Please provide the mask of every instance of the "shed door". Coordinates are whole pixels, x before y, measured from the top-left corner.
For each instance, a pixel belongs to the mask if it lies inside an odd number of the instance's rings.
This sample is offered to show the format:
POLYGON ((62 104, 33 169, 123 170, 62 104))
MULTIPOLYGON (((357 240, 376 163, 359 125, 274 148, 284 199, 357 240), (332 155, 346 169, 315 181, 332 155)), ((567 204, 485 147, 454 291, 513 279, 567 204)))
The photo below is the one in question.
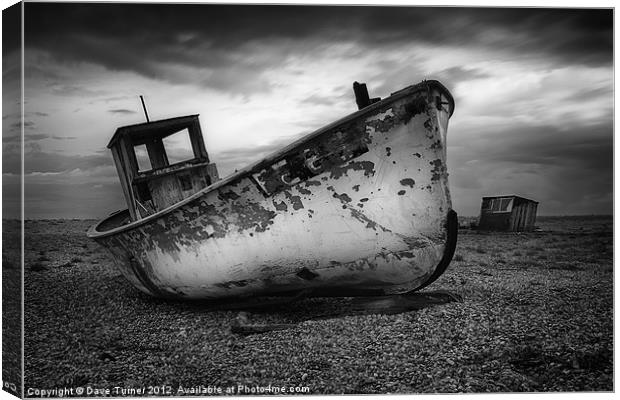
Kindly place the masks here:
POLYGON ((525 231, 527 227, 527 221, 528 207, 527 203, 521 206, 520 230, 525 231))
POLYGON ((516 207, 515 220, 514 227, 515 225, 515 231, 522 231, 523 229, 524 220, 523 215, 524 209, 523 205, 520 205, 516 207))

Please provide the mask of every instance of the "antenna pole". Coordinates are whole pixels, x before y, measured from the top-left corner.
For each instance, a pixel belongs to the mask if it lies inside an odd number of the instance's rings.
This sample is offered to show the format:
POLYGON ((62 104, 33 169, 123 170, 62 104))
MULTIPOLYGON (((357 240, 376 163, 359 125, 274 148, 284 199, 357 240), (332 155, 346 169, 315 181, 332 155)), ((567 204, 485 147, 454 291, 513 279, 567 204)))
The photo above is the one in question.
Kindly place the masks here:
POLYGON ((150 122, 148 114, 143 97, 144 96, 140 95, 140 98, 142 105, 146 118, 147 122, 150 122))

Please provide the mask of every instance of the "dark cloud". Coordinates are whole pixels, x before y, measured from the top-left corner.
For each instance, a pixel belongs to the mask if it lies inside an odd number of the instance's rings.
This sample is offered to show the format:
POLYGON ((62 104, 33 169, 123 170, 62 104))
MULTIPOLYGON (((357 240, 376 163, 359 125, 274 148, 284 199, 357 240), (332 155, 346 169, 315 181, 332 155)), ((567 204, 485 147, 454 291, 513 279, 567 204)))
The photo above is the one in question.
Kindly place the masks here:
POLYGON ((106 94, 106 92, 98 90, 92 90, 86 87, 78 85, 68 84, 55 84, 50 87, 50 92, 55 95, 67 97, 85 97, 98 96, 106 94))
POLYGON ((38 141, 50 138, 50 136, 46 134, 26 134, 25 136, 25 140, 28 141, 38 141))
MULTIPOLYGON (((52 153, 36 150, 28 152, 25 156, 24 171, 27 174, 37 172, 43 173, 48 172, 57 172, 70 171, 76 169, 88 169, 100 166, 106 166, 113 165, 113 161, 111 155, 107 154, 85 155, 66 155, 58 153, 52 153)), ((21 157, 20 153, 9 153, 3 155, 3 173, 9 173, 18 174, 21 167, 21 157)))
MULTIPOLYGON (((239 81, 239 71, 255 72, 283 61, 290 53, 320 50, 325 42, 353 41, 363 48, 381 48, 414 43, 425 43, 440 46, 464 46, 514 53, 518 57, 552 57, 563 63, 576 64, 610 64, 612 60, 612 9, 470 8, 311 6, 137 4, 92 4, 28 3, 26 7, 26 47, 49 51, 59 59, 68 62, 87 61, 102 65, 111 70, 133 71, 152 78, 195 81, 210 87, 231 89, 231 84, 239 81), (183 72, 170 74, 169 69, 175 66, 201 66, 205 71, 195 78, 183 72), (261 45, 275 43, 278 50, 265 57, 261 45)), ((256 75, 245 90, 270 90, 267 81, 256 75)), ((468 70, 450 71, 462 75, 468 70)))
MULTIPOLYGON (((35 123, 32 121, 24 121, 23 124, 24 128, 27 129, 31 129, 35 127, 35 123)), ((21 129, 22 125, 22 123, 21 121, 17 121, 10 125, 10 128, 15 129, 21 129)))
POLYGON ((2 11, 2 46, 3 58, 5 58, 9 53, 17 51, 21 48, 21 8, 22 4, 21 2, 7 8, 2 11))
MULTIPOLYGON (((240 94, 247 98, 249 94, 260 93, 269 93, 273 89, 274 85, 259 72, 268 67, 272 62, 277 63, 277 59, 275 56, 273 60, 263 60, 260 65, 249 65, 247 60, 238 62, 232 67, 226 67, 218 68, 216 72, 198 81, 201 85, 223 91, 228 91, 236 94, 240 94)), ((188 82, 180 77, 176 79, 185 83, 188 82)))
POLYGON ((90 101, 89 104, 94 104, 104 102, 102 103, 107 103, 125 100, 132 100, 136 97, 134 96, 111 96, 113 97, 108 97, 96 99, 90 101))
POLYGON ((542 202, 539 207, 542 214, 611 214, 613 210, 613 139, 611 122, 586 128, 574 127, 564 130, 551 126, 505 130, 500 134, 488 132, 475 137, 459 138, 454 145, 448 148, 448 158, 450 177, 454 199, 460 199, 460 206, 469 210, 479 208, 478 200, 481 195, 519 194, 542 202))
POLYGON ((539 164, 525 164, 508 161, 500 163, 484 160, 475 163, 458 167, 451 163, 449 168, 452 198, 455 209, 462 215, 476 215, 480 208, 480 200, 482 196, 516 194, 539 201, 539 215, 605 214, 613 214, 613 174, 611 170, 571 169, 539 164))
MULTIPOLYGON (((38 141, 47 139, 64 140, 76 139, 77 137, 70 136, 64 137, 56 136, 52 136, 45 134, 26 134, 24 137, 25 141, 38 141)), ((21 138, 20 134, 15 136, 7 136, 3 137, 3 143, 9 143, 20 142, 21 138)))
MULTIPOLYGON (((46 117, 50 115, 47 113, 41 112, 37 112, 27 111, 23 114, 27 117, 33 116, 42 117, 46 117)), ((19 113, 5 114, 2 118, 3 120, 9 118, 18 118, 22 115, 20 110, 20 112, 19 113)))
POLYGON ((577 141, 553 142, 546 140, 536 141, 532 143, 523 142, 510 148, 508 142, 506 148, 501 149, 492 155, 487 154, 484 159, 489 161, 500 162, 511 162, 525 164, 535 164, 543 166, 560 166, 572 169, 585 169, 605 171, 611 171, 613 166, 613 142, 610 136, 609 138, 585 138, 577 141))
POLYGON ((2 138, 2 142, 5 143, 12 143, 19 142, 21 139, 21 135, 13 135, 9 136, 5 135, 2 138))
POLYGON ((482 79, 490 77, 490 75, 484 72, 474 68, 456 67, 450 67, 452 68, 445 69, 433 74, 433 78, 439 80, 448 87, 456 87, 457 84, 463 81, 467 81, 477 79, 482 79))
MULTIPOLYGON (((70 140, 77 139, 77 137, 71 136, 64 137, 58 136, 52 136, 45 134, 28 134, 24 136, 26 141, 38 141, 46 139, 63 140, 70 140)), ((21 140, 21 135, 14 135, 8 136, 4 135, 2 139, 2 143, 19 143, 21 140)))
POLYGON ((318 105, 325 106, 332 106, 337 103, 338 99, 332 96, 323 96, 315 94, 308 97, 301 101, 302 104, 318 105))
POLYGON ((608 104, 602 104, 602 106, 605 105, 613 106, 613 88, 612 84, 607 86, 597 87, 585 89, 579 92, 574 92, 566 95, 565 100, 574 101, 575 99, 579 99, 579 101, 584 102, 591 100, 595 100, 608 99, 608 104))
POLYGON ((127 109, 112 109, 107 111, 110 113, 115 114, 133 114, 137 113, 136 111, 127 109))
POLYGON ((458 160, 468 155, 475 159, 497 162, 512 162, 526 164, 550 165, 568 167, 572 169, 581 169, 585 168, 611 171, 613 166, 613 128, 611 122, 588 127, 571 127, 564 130, 554 126, 545 126, 505 129, 501 132, 487 131, 475 137, 469 137, 455 138, 456 144, 461 146, 466 143, 467 148, 462 148, 462 153, 456 156, 458 160))
POLYGON ((78 138, 74 136, 67 136, 63 137, 59 136, 53 136, 50 138, 57 140, 74 140, 78 138))

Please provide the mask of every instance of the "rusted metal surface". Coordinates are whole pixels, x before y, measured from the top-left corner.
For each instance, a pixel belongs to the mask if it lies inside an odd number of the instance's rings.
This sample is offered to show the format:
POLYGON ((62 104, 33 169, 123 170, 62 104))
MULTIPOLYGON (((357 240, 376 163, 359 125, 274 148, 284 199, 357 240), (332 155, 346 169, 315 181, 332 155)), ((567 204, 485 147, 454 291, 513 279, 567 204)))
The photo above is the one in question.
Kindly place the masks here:
POLYGON ((453 111, 453 97, 436 81, 426 81, 402 90, 349 116, 307 136, 271 156, 216 183, 167 209, 127 225, 118 226, 125 216, 117 213, 90 229, 88 235, 108 249, 124 276, 139 289, 154 296, 190 298, 214 298, 269 294, 302 290, 333 291, 348 290, 380 294, 402 293, 416 289, 435 279, 450 261, 454 244, 448 238, 448 220, 451 204, 446 167, 446 137, 449 118, 453 111))

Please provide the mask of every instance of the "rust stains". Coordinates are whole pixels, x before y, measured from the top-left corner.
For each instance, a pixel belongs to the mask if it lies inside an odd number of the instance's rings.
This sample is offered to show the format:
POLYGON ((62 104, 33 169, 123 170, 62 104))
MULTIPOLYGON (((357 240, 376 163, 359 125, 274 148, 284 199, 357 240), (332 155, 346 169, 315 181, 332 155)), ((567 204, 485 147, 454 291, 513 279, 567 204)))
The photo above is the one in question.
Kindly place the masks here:
POLYGON ((351 161, 348 165, 344 166, 339 166, 332 168, 330 177, 333 179, 338 179, 343 176, 348 176, 348 171, 364 171, 364 176, 368 177, 373 176, 375 172, 374 168, 375 164, 370 161, 351 161))
POLYGON ((295 197, 290 200, 293 202, 293 209, 296 210, 303 208, 304 208, 303 204, 298 196, 293 196, 295 197))
POLYGON ((286 186, 281 179, 281 175, 276 174, 272 171, 268 169, 264 169, 255 177, 262 185, 267 194, 271 194, 277 191, 286 186))
POLYGON ((409 246, 410 249, 419 248, 424 248, 428 247, 432 245, 432 243, 429 239, 425 239, 420 237, 407 237, 403 239, 405 243, 409 246))
POLYGON ((349 197, 346 193, 340 194, 334 193, 333 196, 334 198, 338 198, 341 202, 345 203, 345 202, 347 203, 352 201, 351 197, 349 197))
POLYGON ((419 114, 426 113, 428 110, 428 105, 426 101, 423 97, 417 97, 417 98, 408 103, 404 105, 405 115, 403 116, 403 120, 405 125, 415 116, 419 114))
MULTIPOLYGON (((301 146, 294 149, 252 175, 264 192, 269 195, 282 191, 293 185, 304 182, 306 187, 313 185, 320 185, 319 180, 310 181, 307 179, 329 171, 333 175, 340 176, 352 168, 366 168, 362 165, 352 162, 347 166, 342 166, 347 162, 354 159, 367 152, 370 139, 365 131, 363 121, 353 121, 333 129, 301 146)), ((302 194, 311 194, 308 192, 304 192, 301 188, 302 194)))
POLYGON ((286 191, 284 193, 287 198, 290 202, 294 210, 298 210, 304 208, 303 202, 301 201, 301 197, 296 195, 292 195, 290 192, 286 191))
POLYGON ((411 178, 407 178, 400 180, 400 184, 404 186, 408 186, 412 188, 413 188, 415 184, 415 180, 411 178))
POLYGON ((442 175, 445 171, 445 168, 441 159, 437 159, 429 163, 433 166, 433 168, 431 172, 432 174, 431 181, 436 181, 440 180, 442 175))
POLYGON ((363 223, 366 223, 366 228, 376 230, 379 228, 383 231, 386 232, 390 232, 392 231, 386 228, 374 221, 370 219, 360 211, 352 208, 349 209, 352 217, 363 223))
POLYGON ((345 163, 358 157, 367 152, 370 139, 365 131, 365 123, 360 120, 354 120, 332 129, 300 146, 293 149, 257 172, 252 175, 268 195, 284 190, 289 186, 304 182, 306 187, 313 185, 320 185, 319 181, 308 182, 308 179, 328 171, 339 171, 345 163))
POLYGON ((310 195, 313 193, 309 190, 299 186, 297 189, 301 194, 306 195, 310 195))
MULTIPOLYGON (((366 130, 368 133, 368 128, 371 128, 375 130, 375 132, 379 132, 384 133, 389 131, 397 124, 399 116, 389 115, 385 115, 383 119, 379 118, 367 121, 366 126, 366 130)), ((397 112, 398 114, 398 109, 397 112)))
POLYGON ((241 196, 238 195, 238 194, 231 190, 229 190, 225 192, 220 192, 218 196, 221 200, 228 201, 234 201, 240 198, 241 196))
MULTIPOLYGON (((213 238, 223 238, 232 231, 243 232, 247 230, 261 232, 268 230, 277 214, 275 211, 267 209, 259 202, 237 200, 226 203, 227 196, 214 195, 214 204, 208 203, 204 200, 198 199, 186 205, 182 208, 140 228, 140 229, 123 234, 123 246, 133 250, 142 249, 146 250, 157 248, 173 257, 179 252, 181 247, 190 247, 196 243, 213 238)), ((282 204, 273 204, 277 208, 281 208, 282 204)))
POLYGON ((437 139, 430 147, 430 149, 442 149, 443 147, 441 140, 437 139))
POLYGON ((333 196, 334 198, 338 198, 343 204, 342 209, 349 209, 351 216, 361 222, 366 224, 366 228, 377 230, 377 227, 381 229, 385 232, 391 232, 390 230, 382 226, 374 221, 370 219, 360 211, 353 208, 347 207, 347 203, 351 202, 353 200, 346 194, 339 194, 335 192, 333 187, 329 185, 328 190, 334 191, 333 196))
POLYGON ((278 203, 274 200, 273 199, 273 203, 276 209, 276 210, 285 212, 289 209, 284 201, 282 201, 279 203, 278 203))
POLYGON ((244 231, 253 229, 257 232, 263 232, 269 229, 269 225, 273 225, 273 219, 277 214, 273 211, 264 208, 261 204, 253 202, 249 202, 245 204, 236 203, 232 205, 231 210, 233 214, 237 216, 236 221, 239 227, 237 231, 240 233, 244 231))
POLYGON ((251 281, 247 280, 239 280, 237 281, 230 281, 226 282, 216 283, 215 286, 220 287, 226 289, 230 289, 236 287, 244 287, 251 283, 251 281))
POLYGON ((406 103, 396 106, 392 105, 390 109, 383 110, 383 113, 381 113, 366 122, 366 131, 374 129, 375 132, 385 133, 391 130, 396 125, 400 123, 407 124, 414 117, 419 114, 428 113, 429 107, 425 96, 421 95, 406 103), (391 113, 388 111, 394 111, 391 113))

